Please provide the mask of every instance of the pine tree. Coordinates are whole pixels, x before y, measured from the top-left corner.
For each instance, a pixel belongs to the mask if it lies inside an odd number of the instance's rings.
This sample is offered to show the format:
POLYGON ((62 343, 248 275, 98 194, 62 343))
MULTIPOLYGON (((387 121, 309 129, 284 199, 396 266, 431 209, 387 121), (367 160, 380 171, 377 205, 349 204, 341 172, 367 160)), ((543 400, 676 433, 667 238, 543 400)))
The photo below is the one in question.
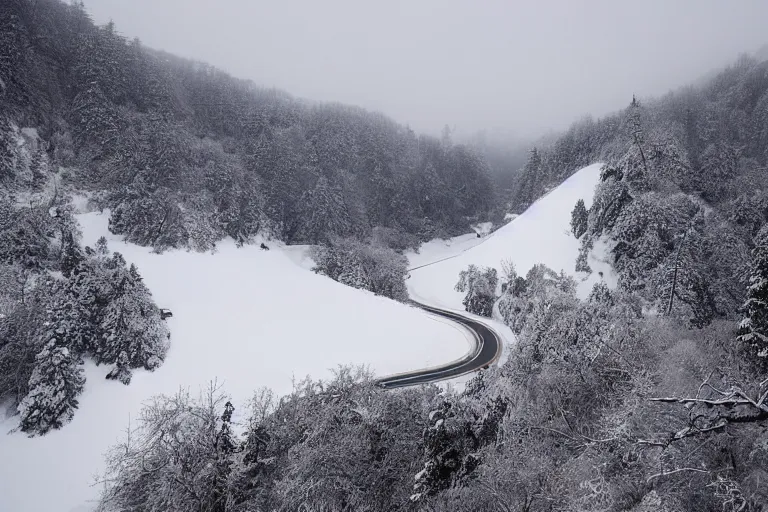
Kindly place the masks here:
POLYGON ((60 428, 71 420, 78 405, 77 396, 82 392, 85 381, 82 368, 78 360, 67 347, 61 346, 55 338, 51 338, 36 358, 36 366, 29 380, 29 392, 19 405, 21 430, 31 434, 46 434, 49 430, 60 428))
POLYGON ((40 190, 45 185, 47 178, 48 164, 47 164, 45 152, 39 148, 34 153, 30 164, 30 168, 32 175, 32 187, 37 190, 40 190))
POLYGON ((578 240, 587 230, 588 224, 588 212, 585 206, 583 199, 579 199, 574 208, 571 215, 571 228, 574 235, 578 240))
POLYGON ((230 401, 225 402, 224 411, 221 416, 222 424, 218 436, 216 446, 219 451, 224 454, 229 454, 233 452, 237 446, 237 443, 231 428, 232 416, 234 412, 234 407, 230 401))
POLYGON ((628 111, 628 122, 633 140, 640 154, 646 177, 649 176, 649 171, 647 161, 643 150, 644 132, 642 127, 641 110, 641 105, 634 95, 628 111))
POLYGON ((152 300, 150 293, 142 281, 135 266, 127 270, 119 253, 115 253, 112 260, 115 267, 111 279, 115 285, 112 296, 103 311, 102 319, 99 326, 101 331, 102 341, 97 349, 97 357, 100 362, 110 363, 117 362, 122 352, 126 353, 128 361, 127 366, 131 368, 144 368, 150 370, 157 368, 163 362, 168 346, 167 340, 168 336, 167 328, 160 318, 159 310, 152 300))
POLYGON ((59 345, 66 347, 75 354, 79 355, 84 353, 93 347, 96 336, 93 327, 89 322, 89 312, 83 305, 71 280, 58 281, 53 279, 48 279, 45 285, 47 290, 50 295, 48 300, 46 325, 47 329, 46 339, 55 337, 59 345))
POLYGON ((96 81, 94 81, 78 94, 73 101, 72 111, 74 123, 78 130, 78 139, 81 145, 94 144, 98 154, 110 152, 120 132, 119 116, 104 94, 96 81))
POLYGON ((765 225, 755 238, 755 247, 752 252, 752 259, 750 267, 750 275, 747 300, 743 306, 745 316, 739 327, 738 340, 747 345, 752 352, 764 362, 768 360, 768 225, 765 225))
POLYGON ((340 189, 330 184, 327 178, 320 175, 313 190, 306 192, 302 198, 299 225, 297 237, 302 240, 312 243, 316 243, 326 240, 329 236, 336 235, 344 236, 349 233, 350 226, 347 209, 340 189))
POLYGON ((15 174, 15 169, 17 158, 13 142, 13 132, 8 122, 4 119, 0 118, 0 183, 14 180, 15 174))
POLYGON ((710 202, 718 202, 723 199, 728 189, 729 182, 736 176, 737 170, 738 156, 737 152, 733 147, 723 144, 711 144, 705 148, 701 158, 701 167, 699 175, 698 185, 703 197, 710 202))
POLYGON ((121 351, 118 357, 114 368, 106 375, 106 379, 113 380, 117 380, 126 385, 130 384, 131 378, 132 376, 130 368, 130 364, 127 353, 125 351, 121 351))
POLYGON ((65 231, 62 242, 62 253, 60 266, 62 272, 65 277, 71 277, 72 275, 84 260, 85 256, 80 247, 75 241, 73 233, 70 231, 65 231))
POLYGON ((515 201, 520 211, 524 210, 532 204, 536 200, 538 192, 543 185, 542 159, 540 153, 536 147, 531 150, 528 161, 523 169, 520 183, 516 195, 515 201))
POLYGON ((106 238, 102 235, 97 241, 95 245, 95 251, 97 255, 103 256, 107 256, 109 253, 108 244, 106 238))

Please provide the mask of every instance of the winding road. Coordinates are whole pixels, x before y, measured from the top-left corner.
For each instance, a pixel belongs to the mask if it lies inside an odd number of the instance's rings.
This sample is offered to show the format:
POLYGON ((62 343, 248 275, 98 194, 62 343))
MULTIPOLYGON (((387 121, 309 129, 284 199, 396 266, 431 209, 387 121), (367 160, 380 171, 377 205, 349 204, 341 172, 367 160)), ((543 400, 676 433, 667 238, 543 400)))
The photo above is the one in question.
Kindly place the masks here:
POLYGON ((417 385, 453 378, 486 368, 493 363, 500 357, 502 349, 502 337, 491 328, 469 316, 464 315, 458 312, 446 310, 411 300, 411 304, 424 310, 429 313, 450 320, 472 333, 475 338, 475 347, 461 359, 437 367, 412 371, 388 376, 378 379, 377 384, 386 389, 391 389, 417 385))

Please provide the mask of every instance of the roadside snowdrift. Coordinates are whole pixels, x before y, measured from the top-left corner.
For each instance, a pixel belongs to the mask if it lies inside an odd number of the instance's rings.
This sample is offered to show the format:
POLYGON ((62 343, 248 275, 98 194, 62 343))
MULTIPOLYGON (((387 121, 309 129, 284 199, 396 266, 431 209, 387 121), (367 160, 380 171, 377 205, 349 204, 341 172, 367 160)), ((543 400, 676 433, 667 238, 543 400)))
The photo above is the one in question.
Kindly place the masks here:
POLYGON ((605 246, 597 244, 588 261, 594 272, 588 277, 575 271, 575 264, 580 243, 572 234, 570 228, 571 211, 580 197, 590 208, 599 178, 601 164, 594 164, 578 171, 562 184, 535 203, 522 214, 495 232, 483 238, 477 238, 476 234, 463 235, 449 240, 434 240, 422 246, 418 254, 408 254, 411 270, 408 286, 411 297, 434 305, 461 310, 463 294, 454 290, 460 271, 465 270, 470 264, 496 268, 501 278, 501 262, 508 259, 514 263, 518 274, 524 276, 535 263, 543 263, 556 271, 564 270, 579 281, 579 296, 586 297, 602 271, 610 287, 615 283, 615 277, 609 265, 604 260, 605 246))
POLYGON ((217 377, 234 400, 240 417, 244 414, 243 405, 256 389, 265 385, 281 395, 290 391, 293 377, 325 378, 340 364, 367 364, 380 375, 433 366, 462 357, 469 347, 466 333, 415 308, 342 285, 308 270, 305 251, 269 242, 271 251, 259 250, 258 244, 238 249, 231 241, 222 242, 214 255, 176 251, 158 255, 145 248, 125 243, 108 232, 106 214, 90 213, 78 216, 84 233, 83 243, 92 246, 101 235, 108 237, 110 250, 121 252, 128 262, 136 264, 159 306, 173 310, 168 322, 172 334, 171 347, 164 364, 155 372, 136 371, 129 387, 104 378, 109 368, 86 365, 87 384, 73 421, 60 430, 39 438, 27 438, 23 433, 5 434, 17 425, 16 417, 0 421, 0 511, 48 512, 93 509, 99 486, 91 487, 95 477, 103 472, 105 451, 121 437, 131 418, 135 421, 143 403, 156 394, 176 392, 181 386, 195 393, 217 377))

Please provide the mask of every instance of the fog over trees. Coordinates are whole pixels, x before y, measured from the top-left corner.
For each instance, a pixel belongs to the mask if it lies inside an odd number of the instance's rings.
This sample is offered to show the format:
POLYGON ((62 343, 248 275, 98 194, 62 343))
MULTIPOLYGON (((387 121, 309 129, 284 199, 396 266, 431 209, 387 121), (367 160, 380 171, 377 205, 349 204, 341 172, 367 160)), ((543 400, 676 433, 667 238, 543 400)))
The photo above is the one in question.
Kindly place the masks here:
MULTIPOLYGON (((384 115, 344 104, 311 102, 231 76, 213 66, 175 56, 123 37, 116 23, 95 24, 82 2, 11 0, 0 3, 0 397, 19 418, 19 435, 48 436, 76 417, 87 361, 110 367, 106 377, 129 387, 136 369, 160 372, 173 339, 141 273, 103 239, 84 248, 72 198, 87 193, 92 207, 110 210, 109 231, 158 252, 174 249, 211 252, 227 236, 244 246, 260 238, 310 246, 316 273, 393 300, 408 301, 406 252, 429 240, 466 234, 474 223, 491 220, 495 230, 581 168, 595 162, 604 163, 592 205, 575 202, 569 225, 582 250, 573 267, 579 279, 590 273, 588 254, 602 241, 619 280, 615 288, 600 279, 586 299, 577 297, 577 278, 539 263, 519 274, 513 260, 503 260, 502 271, 471 265, 453 279, 468 312, 501 320, 517 337, 505 362, 476 374, 460 392, 432 385, 385 391, 365 368, 338 367, 332 379, 296 381, 292 394, 280 397, 258 389, 245 412, 235 408, 223 385, 152 399, 109 454, 98 510, 302 511, 762 511, 768 506, 768 444, 765 437, 768 405, 768 56, 743 55, 707 78, 659 97, 626 95, 623 108, 598 118, 583 118, 561 132, 513 150, 461 139, 448 127, 440 137, 422 135, 384 115)), ((611 81, 609 72, 592 80, 596 89, 611 81)))

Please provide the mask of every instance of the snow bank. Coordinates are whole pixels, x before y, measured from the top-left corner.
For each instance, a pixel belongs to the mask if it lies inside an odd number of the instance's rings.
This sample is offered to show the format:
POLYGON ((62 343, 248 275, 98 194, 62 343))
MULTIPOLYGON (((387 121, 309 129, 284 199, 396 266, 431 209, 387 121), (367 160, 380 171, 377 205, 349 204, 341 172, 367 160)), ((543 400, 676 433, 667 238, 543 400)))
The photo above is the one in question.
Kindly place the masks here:
POLYGON ((601 164, 595 164, 580 170, 509 223, 486 237, 479 238, 473 233, 448 240, 435 240, 423 245, 418 254, 408 253, 411 277, 407 283, 412 297, 439 306, 455 309, 462 309, 463 294, 454 290, 460 271, 465 269, 471 264, 496 268, 501 275, 501 261, 509 259, 514 263, 518 273, 524 276, 535 263, 543 263, 557 271, 563 270, 572 275, 579 281, 579 296, 586 297, 595 282, 601 279, 598 273, 602 271, 610 287, 615 283, 615 275, 603 256, 607 246, 603 243, 596 244, 589 261, 594 272, 589 276, 575 272, 575 264, 580 244, 570 231, 571 212, 577 200, 581 198, 590 208, 599 178, 601 164))
POLYGON ((173 337, 166 362, 155 372, 136 371, 129 387, 104 378, 109 368, 86 365, 87 384, 72 423, 41 438, 28 438, 22 433, 3 435, 17 425, 15 417, 0 422, 0 510, 34 512, 92 510, 100 489, 90 485, 103 470, 103 454, 122 434, 131 418, 136 418, 143 403, 155 394, 176 392, 181 386, 195 393, 213 379, 223 381, 225 390, 233 396, 236 407, 243 404, 259 386, 268 386, 281 395, 291 390, 293 377, 328 377, 339 364, 368 364, 380 375, 437 365, 461 357, 469 349, 467 335, 453 325, 419 310, 366 292, 349 288, 308 270, 311 264, 303 247, 284 247, 269 241, 270 251, 259 250, 258 244, 238 249, 231 241, 221 243, 214 255, 174 251, 159 255, 141 247, 124 243, 107 231, 107 215, 92 212, 78 217, 84 231, 83 244, 93 245, 100 235, 108 236, 110 250, 122 252, 128 262, 136 264, 160 307, 172 309, 173 317, 167 320, 173 337))

